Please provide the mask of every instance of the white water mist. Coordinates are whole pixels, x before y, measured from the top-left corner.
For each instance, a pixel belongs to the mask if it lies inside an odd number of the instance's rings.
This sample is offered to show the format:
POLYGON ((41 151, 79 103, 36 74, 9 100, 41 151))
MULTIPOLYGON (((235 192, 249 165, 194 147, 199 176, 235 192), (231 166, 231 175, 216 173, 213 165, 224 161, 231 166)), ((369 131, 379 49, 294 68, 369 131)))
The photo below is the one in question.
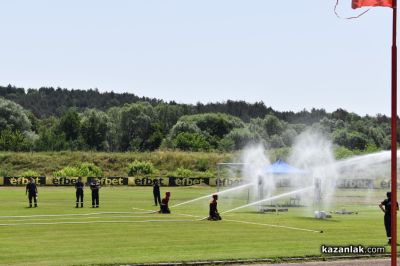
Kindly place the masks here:
POLYGON ((250 200, 255 201, 264 199, 264 198, 272 196, 275 191, 275 183, 272 176, 266 173, 267 167, 271 164, 266 150, 262 144, 250 146, 243 151, 241 161, 243 162, 242 175, 245 180, 245 183, 252 183, 253 185, 250 190, 250 200))
MULTIPOLYGON (((337 168, 334 166, 335 160, 331 141, 319 131, 306 130, 295 139, 293 147, 288 162, 294 166, 305 171, 305 174, 296 176, 293 180, 295 186, 300 188, 309 185, 314 185, 318 178, 321 182, 321 189, 322 197, 320 206, 313 206, 317 209, 329 209, 336 187, 336 182, 338 178, 337 168)), ((307 204, 311 204, 314 200, 314 196, 311 192, 308 198, 304 199, 307 204)))

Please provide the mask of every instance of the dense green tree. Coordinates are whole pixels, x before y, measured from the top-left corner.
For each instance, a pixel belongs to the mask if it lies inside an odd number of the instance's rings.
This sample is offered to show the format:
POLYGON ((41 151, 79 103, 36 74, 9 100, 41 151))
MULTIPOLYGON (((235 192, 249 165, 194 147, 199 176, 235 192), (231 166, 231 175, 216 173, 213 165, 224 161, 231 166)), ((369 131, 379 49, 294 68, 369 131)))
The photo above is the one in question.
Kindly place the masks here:
POLYGON ((245 127, 246 128, 236 128, 234 129, 228 134, 223 138, 225 139, 222 143, 225 145, 230 142, 234 142, 234 148, 235 150, 242 149, 247 145, 262 142, 262 138, 256 133, 250 131, 249 128, 245 127))
POLYGON ((286 146, 290 147, 293 143, 294 140, 297 135, 297 133, 293 128, 289 127, 283 132, 281 137, 284 145, 281 147, 286 146))
POLYGON ((17 131, 22 132, 31 131, 31 127, 32 125, 29 119, 26 111, 18 104, 14 102, 0 97, 0 132, 7 129, 13 131, 17 131))
POLYGON ((284 128, 282 123, 276 116, 272 115, 267 115, 264 119, 264 126, 267 133, 270 136, 282 133, 283 129, 284 128))
POLYGON ((108 129, 107 127, 109 118, 105 113, 94 109, 89 109, 83 113, 81 121, 81 133, 83 138, 85 142, 89 147, 90 149, 103 150, 107 150, 108 144, 106 141, 108 129))
POLYGON ((78 112, 74 109, 72 108, 67 111, 61 116, 59 125, 60 129, 65 135, 67 141, 76 140, 78 139, 80 132, 81 123, 80 118, 78 112))
POLYGON ((162 125, 161 127, 160 123, 152 123, 150 129, 149 133, 148 138, 146 138, 143 144, 143 149, 152 151, 158 149, 160 146, 164 137, 164 136, 162 129, 162 125))
POLYGON ((189 123, 193 123, 202 131, 207 133, 211 136, 215 136, 221 139, 225 135, 229 133, 233 128, 240 128, 244 127, 244 123, 240 119, 236 117, 220 113, 204 113, 206 114, 201 114, 181 117, 180 121, 184 121, 189 123))
POLYGON ((155 128, 153 125, 153 122, 156 116, 155 112, 153 107, 148 103, 143 102, 129 105, 125 105, 121 110, 121 116, 119 128, 121 131, 121 137, 120 146, 122 150, 137 150, 141 151, 146 149, 146 139, 154 132, 155 128))
POLYGON ((120 128, 121 122, 121 108, 117 107, 112 107, 107 111, 107 115, 109 119, 107 125, 108 131, 106 135, 107 141, 109 148, 107 148, 111 151, 118 151, 122 149, 120 147, 121 145, 120 141, 122 137, 122 133, 120 128))
POLYGON ((285 147, 284 141, 283 140, 281 136, 276 134, 270 137, 269 144, 272 148, 280 148, 285 147))
POLYGON ((188 133, 196 133, 200 134, 202 132, 198 126, 194 123, 189 121, 178 121, 172 128, 170 132, 170 136, 168 136, 172 139, 175 138, 178 134, 187 132, 188 133))
POLYGON ((59 124, 60 120, 55 117, 51 117, 40 120, 38 124, 38 138, 35 143, 35 150, 42 151, 54 151, 67 150, 69 147, 64 133, 60 130, 59 124))
POLYGON ((140 97, 127 93, 120 94, 112 92, 101 93, 97 90, 69 90, 58 88, 23 89, 9 85, 5 87, 0 86, 0 132, 1 139, 0 150, 84 150, 89 149, 119 151, 136 150, 140 151, 153 150, 160 148, 176 148, 179 142, 180 149, 199 150, 215 149, 226 150, 238 150, 250 143, 260 142, 271 147, 286 149, 292 145, 293 138, 305 130, 319 130, 330 136, 334 143, 345 149, 352 150, 362 150, 366 152, 390 148, 391 131, 390 118, 384 115, 370 116, 360 116, 342 109, 329 113, 322 109, 303 110, 299 112, 278 112, 268 107, 262 102, 252 104, 241 101, 230 101, 195 105, 172 102, 167 103, 160 100, 140 97))
POLYGON ((175 125, 179 118, 185 114, 185 111, 183 107, 179 105, 171 105, 163 103, 161 104, 160 104, 155 107, 155 111, 162 130, 164 134, 167 134, 171 128, 175 125))
POLYGON ((350 132, 345 129, 341 129, 336 131, 333 133, 333 139, 336 144, 343 146, 349 149, 353 149, 364 150, 367 146, 367 140, 364 135, 358 132, 354 131, 350 132))
POLYGON ((5 129, 0 132, 0 150, 7 151, 28 151, 32 149, 33 148, 33 144, 30 138, 29 138, 23 133, 17 130, 18 131, 13 131, 10 129, 5 129))
POLYGON ((190 151, 208 151, 210 148, 210 146, 206 139, 202 134, 194 133, 182 132, 184 133, 179 133, 174 140, 174 147, 181 150, 190 151))

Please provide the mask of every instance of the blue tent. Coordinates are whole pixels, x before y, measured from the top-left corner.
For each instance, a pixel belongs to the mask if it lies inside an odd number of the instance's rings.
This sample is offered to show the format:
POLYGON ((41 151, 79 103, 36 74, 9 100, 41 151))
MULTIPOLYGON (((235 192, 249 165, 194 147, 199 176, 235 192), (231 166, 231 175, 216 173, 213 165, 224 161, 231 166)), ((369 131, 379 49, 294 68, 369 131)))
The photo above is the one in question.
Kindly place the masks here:
POLYGON ((290 165, 283 161, 284 160, 279 159, 274 163, 271 165, 270 165, 265 169, 266 173, 275 174, 305 174, 306 172, 306 171, 296 168, 290 165))

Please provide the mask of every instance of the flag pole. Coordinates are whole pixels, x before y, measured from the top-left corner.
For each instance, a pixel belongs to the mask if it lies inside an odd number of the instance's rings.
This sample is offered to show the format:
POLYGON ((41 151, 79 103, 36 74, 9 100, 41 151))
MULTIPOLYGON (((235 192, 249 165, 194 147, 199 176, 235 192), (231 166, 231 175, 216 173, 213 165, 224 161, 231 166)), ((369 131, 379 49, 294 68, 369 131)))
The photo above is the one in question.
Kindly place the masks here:
POLYGON ((391 146, 391 211, 391 266, 397 266, 397 44, 396 40, 397 30, 397 0, 393 0, 393 21, 392 44, 392 60, 391 95, 391 137, 392 141, 391 146))

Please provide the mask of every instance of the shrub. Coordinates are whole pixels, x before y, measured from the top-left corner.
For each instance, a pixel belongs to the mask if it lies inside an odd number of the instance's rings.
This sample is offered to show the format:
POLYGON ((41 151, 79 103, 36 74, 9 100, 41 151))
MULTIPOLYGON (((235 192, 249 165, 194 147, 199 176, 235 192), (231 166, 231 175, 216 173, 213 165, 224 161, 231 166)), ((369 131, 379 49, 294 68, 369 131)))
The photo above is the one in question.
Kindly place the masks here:
POLYGON ((179 149, 181 150, 198 151, 206 151, 210 149, 210 146, 208 142, 204 136, 200 134, 196 133, 190 133, 182 132, 184 133, 179 133, 175 139, 174 140, 174 146, 179 149))
POLYGON ((78 169, 79 169, 80 176, 88 176, 101 177, 103 174, 103 172, 100 167, 99 167, 92 163, 81 163, 81 164, 78 169))
POLYGON ((75 177, 86 177, 88 176, 99 177, 103 175, 103 172, 100 167, 97 166, 92 163, 81 163, 81 164, 75 167, 67 166, 60 170, 53 173, 54 176, 58 177, 62 176, 75 177))
POLYGON ((209 160, 205 159, 199 159, 196 163, 196 169, 199 171, 205 172, 206 171, 210 168, 209 165, 209 160))
POLYGON ((209 170, 205 171, 197 171, 185 168, 186 167, 178 167, 176 170, 171 173, 168 174, 168 175, 176 177, 206 177, 215 178, 216 176, 217 175, 213 172, 209 170))
POLYGON ((79 171, 80 170, 76 167, 67 166, 60 170, 53 173, 54 176, 57 177, 67 176, 70 177, 75 177, 80 176, 79 171))
POLYGON ((192 171, 190 169, 182 168, 184 167, 180 167, 178 168, 177 168, 173 174, 174 176, 179 177, 192 177, 194 176, 192 171))
POLYGON ((27 170, 23 172, 19 175, 22 177, 36 177, 41 175, 37 172, 33 170, 27 170))
POLYGON ((345 147, 341 146, 336 146, 335 149, 334 154, 335 152, 335 158, 338 159, 342 159, 350 157, 354 155, 354 152, 345 147))
POLYGON ((155 172, 156 170, 153 164, 149 161, 141 161, 135 160, 134 162, 128 165, 128 175, 131 176, 139 174, 151 174, 155 172))
POLYGON ((0 169, 0 177, 2 177, 9 176, 9 172, 5 169, 0 169))

